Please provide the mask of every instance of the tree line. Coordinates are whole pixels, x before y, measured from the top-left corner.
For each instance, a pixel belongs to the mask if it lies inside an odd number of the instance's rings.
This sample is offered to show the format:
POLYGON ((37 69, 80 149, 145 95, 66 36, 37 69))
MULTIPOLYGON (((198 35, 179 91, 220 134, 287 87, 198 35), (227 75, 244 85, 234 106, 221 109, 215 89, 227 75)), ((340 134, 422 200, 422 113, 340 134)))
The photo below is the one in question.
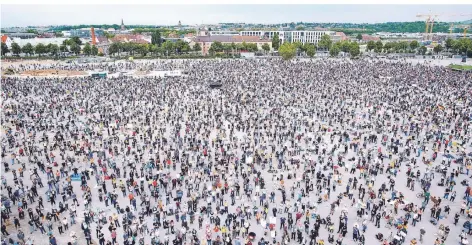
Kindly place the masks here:
MULTIPOLYGON (((345 40, 334 43, 328 35, 323 35, 317 45, 309 43, 289 43, 287 42, 279 46, 279 39, 277 35, 275 35, 272 40, 272 45, 284 59, 288 60, 298 55, 306 55, 310 57, 314 56, 317 50, 329 51, 330 56, 334 57, 338 56, 341 52, 348 53, 352 57, 356 57, 360 55, 360 47, 358 43, 354 41, 345 40)), ((404 41, 383 43, 379 40, 378 42, 372 41, 367 42, 366 51, 373 52, 380 54, 399 53, 415 53, 423 55, 427 54, 427 46, 421 46, 419 42, 414 40, 410 42, 404 41)), ((434 53, 438 54, 444 51, 450 52, 452 54, 472 56, 472 39, 462 38, 455 40, 448 38, 443 45, 437 44, 433 49, 434 53)))
POLYGON ((356 57, 360 55, 360 48, 358 42, 342 41, 333 43, 329 35, 323 35, 317 45, 311 43, 307 43, 303 44, 299 42, 292 43, 286 42, 280 45, 279 35, 275 34, 272 40, 272 46, 277 49, 281 57, 286 60, 290 59, 298 55, 305 55, 309 57, 314 57, 316 50, 329 51, 330 55, 334 57, 340 55, 338 54, 342 51, 351 55, 351 57, 356 57))
POLYGON ((7 53, 11 53, 15 56, 20 56, 20 54, 24 54, 28 56, 38 55, 40 57, 43 55, 49 55, 55 57, 62 55, 69 52, 74 54, 79 55, 82 51, 84 55, 103 55, 98 53, 98 49, 95 45, 91 45, 87 42, 84 46, 83 49, 81 48, 82 42, 78 37, 72 37, 72 38, 64 40, 62 44, 60 45, 49 43, 51 44, 46 45, 42 43, 39 43, 34 46, 30 43, 27 43, 20 48, 20 45, 14 42, 11 45, 10 50, 5 43, 1 43, 1 51, 3 56, 7 53))
POLYGON ((121 55, 122 53, 126 53, 130 55, 134 55, 139 54, 145 56, 149 54, 157 56, 161 55, 168 56, 174 54, 185 54, 191 51, 200 51, 201 49, 200 45, 195 45, 193 49, 191 49, 188 43, 182 40, 177 40, 176 42, 166 41, 162 40, 161 31, 159 30, 154 30, 151 35, 151 44, 128 43, 124 43, 116 42, 111 44, 108 50, 109 55, 121 55))

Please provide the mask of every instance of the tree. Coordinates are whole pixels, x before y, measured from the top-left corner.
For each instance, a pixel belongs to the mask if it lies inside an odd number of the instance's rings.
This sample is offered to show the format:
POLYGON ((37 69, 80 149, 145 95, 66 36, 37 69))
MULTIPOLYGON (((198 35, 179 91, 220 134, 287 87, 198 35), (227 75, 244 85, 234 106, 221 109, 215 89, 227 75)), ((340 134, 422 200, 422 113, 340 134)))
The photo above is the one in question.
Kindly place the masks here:
MULTIPOLYGON (((11 50, 14 55, 19 56, 21 53, 21 48, 18 44, 14 42, 14 43, 11 44, 11 50)), ((2 52, 3 54, 3 51, 2 52)))
POLYGON ((91 45, 88 43, 86 43, 83 49, 83 53, 87 56, 88 56, 90 55, 92 50, 91 49, 91 45))
POLYGON ((138 49, 138 53, 139 53, 144 57, 146 56, 149 51, 149 45, 147 44, 139 44, 138 49))
POLYGON ((162 45, 164 52, 166 55, 167 56, 171 54, 174 50, 174 46, 172 42, 168 41, 166 41, 162 43, 162 45))
POLYGON ((326 35, 323 35, 318 43, 318 47, 320 48, 329 50, 330 49, 332 45, 332 41, 329 35, 325 34, 326 35))
POLYGON ((155 55, 153 56, 157 55, 157 50, 158 46, 153 44, 151 44, 147 47, 149 48, 149 53, 150 51, 151 55, 155 55))
POLYGON ((47 53, 47 49, 45 45, 41 43, 38 43, 35 47, 35 53, 39 55, 40 57, 41 55, 42 54, 47 53))
POLYGON ((375 50, 373 50, 377 53, 381 53, 383 49, 383 44, 381 40, 380 40, 376 42, 375 45, 375 50))
POLYGON ((242 43, 243 50, 248 51, 248 46, 246 42, 244 40, 242 43))
POLYGON ((306 54, 308 49, 311 44, 311 43, 306 42, 305 44, 299 46, 299 48, 301 52, 306 54))
POLYGON ((433 51, 437 53, 435 54, 439 54, 443 49, 443 47, 439 44, 433 48, 433 51))
POLYGON ((306 54, 310 57, 312 58, 312 56, 313 58, 316 52, 316 48, 314 44, 309 44, 306 48, 306 54))
POLYGON ((174 45, 175 45, 175 49, 176 49, 178 54, 182 53, 185 45, 187 43, 182 40, 178 40, 174 45))
POLYGON ((81 47, 79 46, 80 45, 74 42, 70 47, 70 51, 76 54, 77 55, 79 55, 81 50, 81 47))
MULTIPOLYGON (((222 52, 223 50, 223 46, 221 42, 217 41, 216 41, 212 43, 210 48, 213 48, 213 51, 216 52, 222 52)), ((247 45, 244 41, 243 44, 243 49, 247 50, 247 45)))
POLYGON ((408 42, 404 41, 402 41, 398 43, 398 49, 404 52, 408 49, 409 45, 408 42))
POLYGON ((65 53, 65 52, 69 52, 69 50, 67 46, 67 45, 62 44, 60 47, 60 52, 65 53))
POLYGON ((197 52, 200 52, 202 49, 199 43, 195 43, 194 47, 193 45, 193 50, 197 52))
POLYGON ((352 57, 356 57, 360 55, 360 48, 358 43, 356 42, 351 42, 350 45, 349 52, 351 56, 352 57))
POLYGON ((296 44, 294 44, 286 42, 280 46, 278 50, 280 55, 282 56, 284 60, 288 60, 291 59, 296 56, 297 48, 296 44))
POLYGON ((48 44, 48 49, 49 53, 53 56, 57 56, 59 53, 59 46, 56 44, 48 44))
POLYGON ((391 43, 391 48, 394 52, 398 52, 400 50, 400 46, 398 42, 391 42, 390 45, 391 43))
POLYGON ((450 38, 447 38, 445 42, 445 47, 448 52, 451 48, 452 48, 454 44, 454 40, 450 38))
POLYGON ((118 43, 112 43, 109 48, 108 51, 108 52, 110 55, 119 54, 120 52, 120 44, 118 43))
POLYGON ((389 42, 384 44, 384 49, 386 53, 389 53, 391 49, 392 49, 394 45, 393 42, 389 42))
POLYGON ((278 33, 275 33, 272 39, 272 46, 274 50, 278 50, 280 46, 280 42, 279 35, 278 33))
POLYGON ((362 40, 362 34, 358 33, 356 37, 357 40, 360 41, 362 40))
POLYGON ((339 45, 333 45, 330 50, 329 52, 331 57, 335 57, 339 55, 340 49, 339 45))
POLYGON ((419 45, 418 41, 415 40, 409 43, 411 44, 409 45, 412 50, 416 50, 419 46, 419 45))
POLYGON ((351 45, 349 41, 341 41, 340 43, 340 47, 341 51, 346 52, 344 53, 350 52, 350 49, 351 45))
POLYGON ((32 45, 30 44, 32 43, 29 43, 25 44, 22 48, 23 53, 24 53, 28 55, 32 55, 34 53, 34 49, 32 45))
POLYGON ((425 46, 421 46, 419 49, 419 53, 422 55, 425 55, 427 51, 427 48, 425 46))
POLYGON ((98 55, 98 46, 97 48, 94 44, 91 48, 91 54, 94 56, 98 55))
POLYGON ((259 49, 256 43, 250 43, 248 46, 248 47, 251 52, 255 52, 259 51, 259 49))
POLYGON ((223 44, 223 50, 226 55, 231 51, 231 44, 223 44))
POLYGON ((165 53, 165 51, 163 47, 161 46, 162 47, 158 47, 156 44, 156 53, 157 55, 161 55, 165 53))
POLYGON ((304 48, 303 50, 303 45, 300 41, 296 41, 298 42, 292 43, 295 45, 296 49, 296 54, 298 55, 303 52, 304 48))
POLYGON ((472 40, 467 38, 461 38, 455 41, 457 42, 456 46, 459 53, 460 51, 460 55, 461 54, 469 55, 467 54, 472 51, 472 40))
POLYGON ((162 43, 161 34, 159 30, 154 31, 151 35, 151 42, 154 46, 155 45, 161 46, 162 43))
MULTIPOLYGON (((70 41, 75 43, 79 45, 82 45, 82 42, 79 37, 75 36, 74 38, 73 36, 70 40, 70 41)), ((72 43, 71 43, 68 45, 72 45, 72 43)))
POLYGON ((233 41, 231 44, 232 51, 233 49, 233 53, 234 55, 234 50, 238 49, 237 48, 237 46, 233 41))
POLYGON ((262 46, 262 48, 266 53, 270 51, 270 45, 269 47, 268 43, 264 43, 262 46))
POLYGON ((370 40, 372 41, 368 41, 367 46, 367 50, 370 51, 374 49, 375 49, 376 45, 374 41, 370 40))
POLYGON ((108 39, 110 39, 114 37, 116 36, 113 34, 107 33, 109 32, 104 32, 104 36, 108 39))
POLYGON ((9 50, 7 45, 5 45, 7 44, 2 42, 1 45, 1 55, 4 56, 5 56, 5 54, 10 52, 10 50, 9 50))

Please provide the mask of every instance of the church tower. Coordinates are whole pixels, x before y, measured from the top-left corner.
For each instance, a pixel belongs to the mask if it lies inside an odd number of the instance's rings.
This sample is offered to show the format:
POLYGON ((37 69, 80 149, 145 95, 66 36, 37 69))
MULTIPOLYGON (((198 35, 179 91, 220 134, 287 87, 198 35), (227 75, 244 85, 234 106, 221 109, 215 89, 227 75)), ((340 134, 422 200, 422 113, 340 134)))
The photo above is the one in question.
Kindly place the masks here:
POLYGON ((121 25, 121 30, 124 31, 125 30, 125 26, 122 18, 121 25))

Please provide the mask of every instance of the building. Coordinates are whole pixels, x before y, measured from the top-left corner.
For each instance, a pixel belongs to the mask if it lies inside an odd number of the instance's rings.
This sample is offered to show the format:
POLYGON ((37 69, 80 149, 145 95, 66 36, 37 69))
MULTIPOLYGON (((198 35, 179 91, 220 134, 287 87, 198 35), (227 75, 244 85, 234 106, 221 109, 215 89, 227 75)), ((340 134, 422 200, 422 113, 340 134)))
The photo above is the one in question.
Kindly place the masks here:
POLYGON ((23 27, 9 27, 5 28, 1 28, 2 32, 11 33, 26 33, 28 29, 29 28, 23 27))
POLYGON ((11 38, 15 38, 28 39, 36 38, 37 35, 34 33, 6 33, 4 34, 11 38))
POLYGON ((127 30, 126 29, 122 18, 121 22, 121 26, 120 30, 123 31, 127 30))
POLYGON ((310 43, 317 44, 323 35, 327 34, 331 36, 332 39, 336 39, 343 40, 344 36, 337 36, 337 33, 332 31, 291 31, 269 31, 261 30, 259 31, 241 31, 240 34, 242 36, 256 36, 268 39, 272 39, 275 34, 278 33, 280 43, 288 42, 293 43, 293 42, 310 43))
POLYGON ((11 47, 12 39, 6 35, 2 35, 1 38, 1 43, 5 43, 8 47, 11 47))
POLYGON ((277 32, 279 36, 279 40, 281 44, 285 41, 285 34, 288 32, 280 31, 266 31, 262 30, 260 31, 241 31, 239 34, 239 35, 244 36, 254 36, 261 37, 269 39, 272 39, 275 35, 277 32))
POLYGON ((62 33, 64 37, 71 37, 71 31, 61 31, 61 33, 62 33))
MULTIPOLYGON (((21 47, 22 47, 28 43, 29 43, 34 46, 35 46, 40 43, 45 44, 43 45, 54 44, 61 46, 63 43, 67 38, 40 38, 26 39, 18 38, 14 38, 12 39, 11 40, 9 48, 10 46, 11 48, 11 43, 16 43, 21 47)), ((86 41, 82 40, 84 44, 84 42, 86 41)), ((3 37, 2 40, 3 42, 3 37)))
MULTIPOLYGON (((93 37, 92 36, 91 28, 84 28, 80 29, 70 30, 70 37, 89 38, 93 37)), ((98 29, 94 29, 95 35, 96 36, 104 36, 104 32, 102 29, 96 28, 98 29)), ((65 34, 64 36, 66 36, 65 34)))
POLYGON ((344 41, 349 40, 349 39, 345 34, 344 32, 336 32, 335 34, 331 36, 331 37, 333 41, 333 42, 344 41))
POLYGON ((140 44, 151 43, 146 40, 145 39, 143 35, 125 34, 118 34, 114 36, 116 37, 111 38, 110 41, 112 43, 120 42, 125 43, 130 43, 128 42, 135 43, 142 43, 140 44))
POLYGON ((110 45, 110 43, 106 37, 102 36, 98 37, 95 37, 96 41, 96 45, 98 49, 99 53, 108 54, 108 49, 110 45))
POLYGON ((267 44, 268 44, 271 49, 272 49, 272 41, 269 39, 264 39, 257 36, 229 36, 221 35, 219 36, 199 36, 195 38, 194 42, 199 44, 201 46, 203 55, 208 55, 210 47, 211 47, 212 43, 216 42, 220 42, 223 44, 230 44, 234 43, 237 44, 241 44, 244 42, 250 44, 248 43, 253 43, 257 44, 258 49, 262 49, 262 45, 267 44))
POLYGON ((290 31, 292 32, 287 32, 291 34, 291 38, 289 38, 290 42, 300 42, 304 44, 307 43, 311 43, 316 45, 321 39, 322 35, 328 35, 332 36, 336 34, 336 32, 330 31, 290 31))
POLYGON ((210 31, 209 34, 210 36, 219 35, 233 36, 240 35, 240 32, 238 31, 210 31))
POLYGON ((380 40, 380 37, 375 37, 367 34, 363 34, 361 35, 362 37, 361 41, 363 42, 367 42, 372 41, 376 42, 380 40))

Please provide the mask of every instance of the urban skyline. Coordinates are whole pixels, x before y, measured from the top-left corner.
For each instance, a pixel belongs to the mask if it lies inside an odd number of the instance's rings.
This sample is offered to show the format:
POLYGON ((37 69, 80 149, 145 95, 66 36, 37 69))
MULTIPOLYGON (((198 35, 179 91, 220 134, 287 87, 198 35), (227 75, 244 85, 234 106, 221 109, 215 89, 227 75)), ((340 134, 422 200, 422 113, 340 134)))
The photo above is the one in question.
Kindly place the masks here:
POLYGON ((419 13, 447 13, 437 18, 439 22, 462 21, 471 19, 472 15, 464 16, 458 16, 458 14, 472 14, 472 8, 468 5, 2 5, 1 12, 2 28, 11 27, 92 24, 120 24, 122 18, 127 25, 176 25, 180 20, 183 25, 213 24, 230 22, 235 23, 275 24, 295 22, 338 23, 369 23, 423 21, 415 15, 419 13), (108 10, 113 6, 113 11, 108 10), (89 17, 93 15, 93 20, 89 17))

